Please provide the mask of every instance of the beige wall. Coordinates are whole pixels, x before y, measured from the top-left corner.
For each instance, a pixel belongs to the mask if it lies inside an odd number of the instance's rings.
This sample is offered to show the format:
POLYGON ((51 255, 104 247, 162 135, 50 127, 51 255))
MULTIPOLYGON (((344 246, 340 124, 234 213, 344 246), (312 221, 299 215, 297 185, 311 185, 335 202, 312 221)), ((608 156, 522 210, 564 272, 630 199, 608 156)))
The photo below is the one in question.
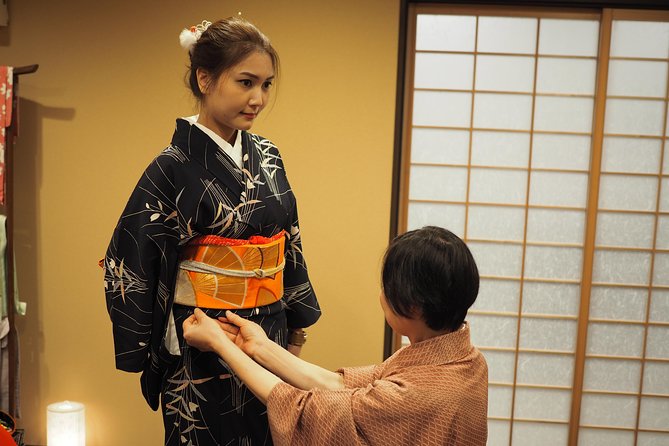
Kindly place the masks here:
POLYGON ((21 297, 28 303, 28 314, 16 322, 21 335, 21 427, 25 427, 28 443, 46 444, 45 407, 50 403, 67 399, 86 403, 88 445, 159 445, 162 440, 162 419, 142 401, 137 375, 115 371, 110 324, 103 297, 102 274, 96 264, 104 252, 112 230, 130 192, 147 163, 169 142, 175 117, 190 114, 194 105, 182 83, 187 57, 178 44, 178 32, 184 26, 241 12, 270 35, 282 58, 283 70, 276 103, 253 130, 273 139, 281 149, 299 201, 305 251, 324 314, 312 331, 303 357, 329 368, 375 362, 382 360, 383 317, 378 304, 380 258, 387 241, 389 224, 399 2, 386 0, 300 1, 136 1, 10 0, 10 28, 0 30, 0 63, 15 66, 40 63, 39 72, 21 78, 20 136, 17 141, 15 174, 16 250, 21 297))

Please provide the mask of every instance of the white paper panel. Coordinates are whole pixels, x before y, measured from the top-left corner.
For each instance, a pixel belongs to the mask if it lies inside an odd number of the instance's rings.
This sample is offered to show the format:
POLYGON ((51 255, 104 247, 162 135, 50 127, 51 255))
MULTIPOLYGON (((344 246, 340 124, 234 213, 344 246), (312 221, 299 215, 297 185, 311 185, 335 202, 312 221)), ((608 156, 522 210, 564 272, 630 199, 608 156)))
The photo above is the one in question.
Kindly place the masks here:
POLYGON ((654 270, 653 275, 653 284, 657 286, 669 286, 669 254, 657 253, 655 256, 654 270))
POLYGON ((669 216, 663 215, 658 216, 658 222, 656 240, 656 249, 669 249, 669 216))
POLYGON ((408 230, 418 229, 428 225, 440 226, 448 229, 455 234, 462 238, 464 232, 465 210, 464 205, 455 205, 436 203, 409 202, 408 215, 408 230))
POLYGON ((468 245, 475 259, 481 276, 492 276, 515 277, 519 279, 521 268, 522 247, 518 245, 487 243, 469 242, 468 245))
POLYGON ((652 289, 650 317, 649 320, 653 322, 669 322, 669 290, 652 289))
POLYGON ((651 326, 648 328, 647 343, 647 347, 646 356, 652 358, 669 359, 669 326, 651 326))
POLYGON ((522 318, 520 332, 520 348, 550 351, 573 352, 575 347, 577 328, 576 321, 570 320, 561 320, 522 318))
POLYGON ((669 445, 669 433, 639 432, 636 446, 665 446, 669 445))
POLYGON ((495 316, 468 314, 467 319, 471 328, 471 335, 472 343, 480 348, 491 347, 502 347, 515 348, 516 343, 517 321, 517 317, 495 316))
POLYGON ((566 390, 517 388, 515 402, 514 417, 518 418, 561 421, 568 421, 571 401, 571 391, 566 390))
POLYGON ((602 172, 609 172, 651 173, 658 174, 660 167, 660 157, 662 149, 661 140, 657 139, 631 138, 621 137, 605 137, 602 160, 602 172))
POLYGON ((530 205, 567 206, 581 208, 585 208, 586 204, 588 180, 588 175, 584 173, 542 172, 532 172, 531 176, 530 191, 530 205))
POLYGON ((584 239, 585 223, 585 211, 542 209, 530 208, 528 217, 527 242, 577 243, 582 244, 584 239))
POLYGON ((642 326, 610 323, 591 323, 589 325, 587 346, 586 353, 594 355, 606 355, 636 357, 641 357, 644 331, 642 326))
POLYGON ((595 319, 628 320, 644 322, 646 313, 646 304, 648 300, 648 290, 644 288, 610 287, 593 286, 591 291, 590 310, 590 318, 595 319))
POLYGON ((601 283, 634 284, 647 285, 649 280, 650 254, 641 252, 630 252, 606 250, 596 250, 595 255, 593 271, 593 282, 601 283))
POLYGON ((634 428, 636 422, 637 400, 636 396, 605 395, 600 395, 584 394, 582 400, 580 424, 622 427, 634 428))
POLYGON ((599 32, 599 22, 594 20, 542 19, 540 25, 539 54, 562 55, 593 56, 597 56, 598 52, 599 32))
POLYGON ((584 59, 554 58, 550 58, 540 57, 538 61, 537 74, 537 80, 536 93, 584 94, 594 95, 594 91, 596 75, 596 60, 584 59))
POLYGON ((666 430, 669 426, 669 398, 662 398, 642 397, 639 418, 639 429, 657 429, 666 430))
POLYGON ((472 138, 472 157, 471 161, 472 165, 515 167, 522 167, 527 168, 529 161, 529 149, 530 135, 525 133, 496 132, 490 131, 474 131, 472 138))
POLYGON ((414 162, 465 165, 468 163, 469 155, 469 132, 460 130, 412 128, 411 155, 411 161, 414 162))
POLYGON ((468 238, 475 239, 502 240, 522 241, 525 221, 525 209, 516 207, 482 206, 470 206, 469 210, 468 225, 468 238))
POLYGON ((611 57, 620 57, 669 58, 669 23, 664 22, 632 21, 614 20, 613 23, 611 43, 611 57))
POLYGON ((510 436, 510 422, 499 420, 488 420, 488 435, 487 446, 509 446, 510 436))
POLYGON ((579 310, 580 296, 580 286, 572 284, 533 282, 524 282, 522 310, 523 314, 541 314, 558 315, 577 316, 579 310))
POLYGON ((531 93, 533 91, 534 77, 534 57, 520 56, 491 56, 481 55, 477 57, 476 66, 476 82, 475 86, 476 90, 523 92, 531 93))
POLYGON ((537 19, 533 18, 499 17, 479 17, 478 52, 517 53, 534 54, 536 50, 536 35, 537 19))
POLYGON ((590 98, 570 97, 563 97, 537 96, 535 105, 534 130, 592 133, 592 120, 594 100, 590 98))
POLYGON ((581 170, 588 171, 590 163, 590 157, 591 137, 579 135, 543 134, 533 134, 533 146, 532 167, 537 168, 569 169, 574 170, 581 170))
POLYGON ((627 210, 641 210, 654 211, 656 208, 658 185, 657 178, 647 177, 602 174, 601 178, 600 187, 599 207, 604 209, 627 210))
POLYGON ((595 429, 587 428, 580 428, 579 431, 578 441, 580 445, 595 446, 634 446, 634 432, 615 430, 595 429))
POLYGON ((470 16, 446 15, 420 14, 417 17, 416 40, 416 50, 470 51, 471 52, 475 50, 476 17, 470 16))
POLYGON ((414 88, 421 88, 452 89, 459 90, 473 90, 474 55, 430 53, 417 53, 415 61, 414 88))
POLYGON ((628 99, 608 99, 606 104, 605 125, 605 133, 610 134, 618 134, 641 135, 661 136, 663 131, 664 105, 664 101, 654 100, 628 99))
POLYGON ((493 351, 484 351, 483 353, 488 366, 488 381, 494 383, 501 383, 512 384, 514 379, 515 357, 515 352, 493 351))
POLYGON ((571 387, 573 383, 574 357, 565 355, 556 355, 532 353, 519 353, 517 382, 521 384, 528 384, 571 387))
POLYGON ((500 417, 509 418, 511 414, 512 387, 503 387, 490 385, 488 389, 488 417, 500 417))
POLYGON ((414 91, 413 114, 413 125, 457 127, 470 127, 471 106, 472 94, 470 93, 427 91, 414 91))
POLYGON ((474 310, 503 312, 518 312, 520 288, 520 283, 515 280, 499 280, 482 278, 480 281, 479 292, 478 296, 474 304, 471 308, 474 310))
POLYGON ((519 422, 514 422, 513 429, 513 436, 512 445, 519 446, 528 445, 555 446, 564 446, 568 444, 568 426, 559 424, 519 422))
POLYGON ((525 276, 529 278, 549 279, 580 280, 582 268, 582 248, 553 247, 527 246, 526 250, 525 269, 525 276))
POLYGON ((466 197, 467 177, 467 168, 462 168, 431 166, 417 166, 413 165, 410 170, 410 180, 409 191, 410 199, 430 199, 435 200, 458 201, 464 202, 466 197))
POLYGON ((596 232, 596 245, 644 248, 651 248, 653 244, 653 238, 655 226, 655 219, 654 215, 642 214, 600 212, 598 216, 596 232))
POLYGON ((525 171, 472 168, 471 170, 470 191, 469 200, 473 202, 488 203, 519 204, 524 204, 525 200, 527 184, 527 172, 525 171))
POLYGON ((528 95, 496 94, 480 93, 475 94, 474 117, 474 128, 495 129, 526 130, 530 130, 531 118, 532 97, 528 95))
POLYGON ((658 362, 648 361, 645 365, 644 370, 643 393, 648 394, 663 394, 669 396, 669 363, 665 362, 658 362))
POLYGON ((584 381, 584 390, 594 390, 618 392, 638 392, 641 374, 641 362, 632 360, 621 360, 590 358, 586 358, 584 381))
POLYGON ((667 77, 667 62, 649 61, 615 60, 611 60, 609 64, 608 90, 607 94, 610 96, 635 96, 665 98, 667 77))

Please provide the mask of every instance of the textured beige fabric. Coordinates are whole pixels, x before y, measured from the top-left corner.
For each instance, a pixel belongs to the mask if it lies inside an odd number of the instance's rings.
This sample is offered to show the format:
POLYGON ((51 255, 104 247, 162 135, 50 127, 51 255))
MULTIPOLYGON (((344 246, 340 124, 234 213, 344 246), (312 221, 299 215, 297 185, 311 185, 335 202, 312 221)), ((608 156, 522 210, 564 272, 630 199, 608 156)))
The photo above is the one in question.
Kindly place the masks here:
POLYGON ((471 345, 469 327, 466 323, 461 330, 402 348, 380 365, 342 369, 346 389, 334 391, 317 390, 303 391, 284 383, 275 386, 268 398, 268 414, 274 442, 276 446, 323 445, 366 445, 401 446, 414 445, 429 446, 434 445, 485 446, 487 438, 487 365, 481 353, 471 345))

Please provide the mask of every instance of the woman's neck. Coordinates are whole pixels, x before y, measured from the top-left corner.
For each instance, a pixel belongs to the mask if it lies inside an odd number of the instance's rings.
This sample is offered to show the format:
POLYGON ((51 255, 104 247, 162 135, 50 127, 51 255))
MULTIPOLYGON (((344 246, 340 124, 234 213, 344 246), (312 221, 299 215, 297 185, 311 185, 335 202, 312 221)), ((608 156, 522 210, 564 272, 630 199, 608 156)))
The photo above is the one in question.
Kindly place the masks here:
POLYGON ((434 330, 427 326, 423 320, 419 319, 414 319, 412 324, 408 331, 405 335, 409 338, 411 344, 420 342, 439 336, 452 332, 448 329, 442 330, 434 330))
POLYGON ((231 145, 234 145, 236 138, 238 129, 223 127, 216 125, 216 121, 208 118, 205 114, 201 112, 198 117, 197 123, 209 129, 215 133, 231 145))

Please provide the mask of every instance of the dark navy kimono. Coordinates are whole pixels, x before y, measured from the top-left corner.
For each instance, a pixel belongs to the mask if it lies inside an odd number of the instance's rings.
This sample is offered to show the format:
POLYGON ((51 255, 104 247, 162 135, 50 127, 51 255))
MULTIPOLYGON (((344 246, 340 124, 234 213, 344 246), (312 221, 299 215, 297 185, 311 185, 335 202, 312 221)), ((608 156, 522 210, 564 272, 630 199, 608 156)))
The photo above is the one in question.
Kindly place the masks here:
MULTIPOLYGON (((194 236, 212 234, 230 238, 247 239, 253 235, 272 236, 285 229, 287 235, 284 277, 284 298, 273 304, 252 309, 236 310, 238 314, 260 324, 272 340, 286 347, 287 328, 303 328, 315 323, 320 315, 320 309, 309 279, 302 251, 296 204, 279 152, 273 143, 257 135, 242 132, 242 169, 206 134, 186 120, 178 119, 172 142, 147 168, 130 197, 115 229, 104 260, 106 303, 112 323, 117 368, 129 372, 141 372, 142 393, 153 411, 161 404, 165 426, 165 444, 178 446, 249 445, 271 444, 265 406, 239 381, 223 361, 212 353, 202 353, 183 342, 181 322, 192 313, 193 308, 172 303, 180 249, 194 236), (176 339, 170 344, 165 338, 176 339)), ((224 310, 205 310, 212 318, 223 314, 224 310)))

